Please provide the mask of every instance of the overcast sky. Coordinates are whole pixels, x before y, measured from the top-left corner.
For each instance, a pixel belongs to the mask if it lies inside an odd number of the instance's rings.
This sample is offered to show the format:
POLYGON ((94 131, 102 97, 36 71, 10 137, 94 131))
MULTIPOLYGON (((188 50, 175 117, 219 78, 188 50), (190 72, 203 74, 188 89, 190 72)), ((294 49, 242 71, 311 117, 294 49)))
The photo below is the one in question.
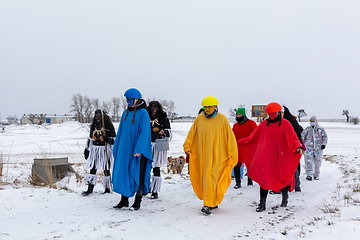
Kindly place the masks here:
POLYGON ((203 97, 211 95, 219 99, 219 111, 228 115, 229 109, 244 104, 249 111, 252 104, 265 104, 276 101, 287 106, 294 115, 303 107, 309 116, 315 115, 319 118, 344 118, 341 114, 343 109, 348 109, 351 115, 360 116, 359 98, 360 80, 360 1, 335 0, 285 0, 281 1, 233 0, 228 1, 202 0, 92 1, 65 0, 57 1, 14 1, 0 0, 0 79, 1 83, 0 106, 1 120, 10 116, 33 113, 64 114, 70 112, 71 96, 76 93, 108 102, 113 97, 121 97, 129 87, 139 88, 144 99, 151 98, 174 101, 178 115, 197 115, 203 97))

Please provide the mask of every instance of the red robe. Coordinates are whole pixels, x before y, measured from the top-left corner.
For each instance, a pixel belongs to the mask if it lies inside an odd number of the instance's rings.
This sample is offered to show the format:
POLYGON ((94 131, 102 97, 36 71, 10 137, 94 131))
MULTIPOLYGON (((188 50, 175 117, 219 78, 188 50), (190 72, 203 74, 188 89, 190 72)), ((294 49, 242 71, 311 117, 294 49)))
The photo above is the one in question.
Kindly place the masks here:
MULTIPOLYGON (((232 129, 235 135, 235 137, 237 141, 246 137, 248 137, 257 126, 257 125, 254 121, 249 119, 249 120, 242 124, 236 123, 234 124, 232 129)), ((239 154, 238 158, 238 162, 240 163, 240 166, 243 162, 239 154)))
POLYGON ((271 123, 268 126, 266 120, 261 123, 252 133, 251 135, 238 141, 238 148, 239 156, 242 158, 248 169, 248 175, 263 188, 267 190, 272 190, 276 192, 289 185, 290 185, 289 191, 293 190, 295 185, 294 174, 299 163, 301 156, 299 153, 295 153, 296 151, 301 145, 294 130, 289 121, 285 119, 281 119, 281 124, 279 127, 279 122, 271 123))

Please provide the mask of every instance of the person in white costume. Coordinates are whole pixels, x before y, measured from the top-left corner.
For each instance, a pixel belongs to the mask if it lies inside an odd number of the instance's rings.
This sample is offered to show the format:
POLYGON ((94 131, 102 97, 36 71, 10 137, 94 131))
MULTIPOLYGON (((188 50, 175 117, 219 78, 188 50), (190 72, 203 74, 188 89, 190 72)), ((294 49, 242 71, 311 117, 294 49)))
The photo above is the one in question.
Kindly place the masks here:
POLYGON ((92 123, 90 129, 90 134, 87 140, 86 146, 84 152, 84 156, 86 160, 85 167, 86 168, 90 169, 90 173, 83 176, 86 184, 88 184, 88 188, 87 191, 82 192, 82 196, 87 196, 92 193, 95 186, 97 182, 97 176, 96 174, 97 170, 104 170, 104 175, 102 183, 104 185, 105 189, 104 193, 110 193, 111 186, 110 171, 113 162, 113 158, 112 149, 114 143, 114 139, 116 135, 114 127, 108 115, 99 109, 95 111, 95 115, 92 123))
POLYGON ((166 137, 171 139, 172 133, 169 120, 161 105, 158 101, 151 101, 149 104, 147 109, 150 117, 151 131, 151 141, 153 157, 153 175, 151 181, 150 190, 152 199, 157 199, 161 188, 162 180, 160 173, 160 167, 161 167, 167 164, 167 151, 159 151, 156 147, 156 139, 164 138, 166 137))

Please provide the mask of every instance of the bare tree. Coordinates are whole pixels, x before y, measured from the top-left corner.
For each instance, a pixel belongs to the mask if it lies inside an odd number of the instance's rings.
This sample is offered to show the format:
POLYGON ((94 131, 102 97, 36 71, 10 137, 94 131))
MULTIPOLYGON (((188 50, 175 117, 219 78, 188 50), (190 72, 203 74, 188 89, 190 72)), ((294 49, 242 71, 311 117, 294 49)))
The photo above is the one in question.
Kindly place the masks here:
POLYGON ((238 108, 230 108, 229 111, 229 116, 233 118, 237 117, 236 116, 236 112, 239 107, 240 108, 245 108, 245 105, 241 104, 238 106, 238 108))
POLYGON ((304 109, 299 109, 298 112, 298 117, 300 123, 302 117, 307 116, 307 114, 304 109))
POLYGON ((158 102, 160 103, 163 108, 163 109, 167 114, 168 115, 167 109, 168 105, 168 101, 166 100, 159 100, 158 102))
POLYGON ((87 122, 91 122, 92 115, 93 109, 93 107, 92 100, 85 95, 83 99, 84 103, 84 107, 83 108, 84 114, 86 121, 87 122))
POLYGON ((236 113, 237 109, 231 108, 229 110, 229 115, 231 118, 235 118, 236 117, 236 113))
POLYGON ((28 117, 29 120, 33 125, 36 117, 35 114, 29 114, 28 117))
POLYGON ((121 103, 120 98, 113 97, 111 100, 113 113, 114 120, 116 116, 116 120, 119 121, 119 113, 121 109, 121 103))
POLYGON ((125 97, 121 97, 120 99, 121 103, 120 102, 122 109, 127 109, 127 107, 128 105, 125 97))
POLYGON ((146 102, 147 104, 147 105, 152 101, 156 101, 154 96, 151 100, 151 98, 147 98, 146 102))
POLYGON ((99 109, 100 106, 99 99, 92 98, 91 102, 92 102, 93 109, 95 110, 99 109))
POLYGON ((350 118, 349 111, 350 110, 343 110, 342 116, 343 115, 345 115, 347 119, 347 121, 348 123, 350 118))
POLYGON ((46 120, 46 115, 44 114, 40 114, 38 117, 39 121, 39 125, 45 122, 46 120))
POLYGON ((175 112, 176 106, 175 108, 175 104, 172 100, 166 101, 168 100, 163 100, 159 101, 167 115, 170 120, 171 120, 175 119, 178 114, 175 112))
POLYGON ((111 109, 111 105, 112 105, 111 101, 105 102, 107 101, 103 101, 102 104, 102 110, 107 113, 110 113, 111 109))
POLYGON ((12 116, 7 117, 8 124, 18 124, 18 120, 16 115, 12 116))
POLYGON ((84 98, 81 94, 77 93, 72 96, 71 103, 70 108, 71 106, 71 112, 73 112, 75 113, 77 117, 79 122, 84 122, 84 117, 83 113, 84 105, 84 98))

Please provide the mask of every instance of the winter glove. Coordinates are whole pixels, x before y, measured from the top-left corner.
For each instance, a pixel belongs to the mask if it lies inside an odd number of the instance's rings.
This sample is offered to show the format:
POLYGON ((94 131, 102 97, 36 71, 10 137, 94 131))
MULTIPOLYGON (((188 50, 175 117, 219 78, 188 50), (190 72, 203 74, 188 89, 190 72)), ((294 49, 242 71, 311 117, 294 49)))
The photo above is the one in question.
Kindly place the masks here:
POLYGON ((321 149, 325 149, 326 146, 325 145, 321 145, 321 149))
POLYGON ((84 153, 84 157, 86 160, 89 156, 89 149, 88 151, 85 147, 84 153))

